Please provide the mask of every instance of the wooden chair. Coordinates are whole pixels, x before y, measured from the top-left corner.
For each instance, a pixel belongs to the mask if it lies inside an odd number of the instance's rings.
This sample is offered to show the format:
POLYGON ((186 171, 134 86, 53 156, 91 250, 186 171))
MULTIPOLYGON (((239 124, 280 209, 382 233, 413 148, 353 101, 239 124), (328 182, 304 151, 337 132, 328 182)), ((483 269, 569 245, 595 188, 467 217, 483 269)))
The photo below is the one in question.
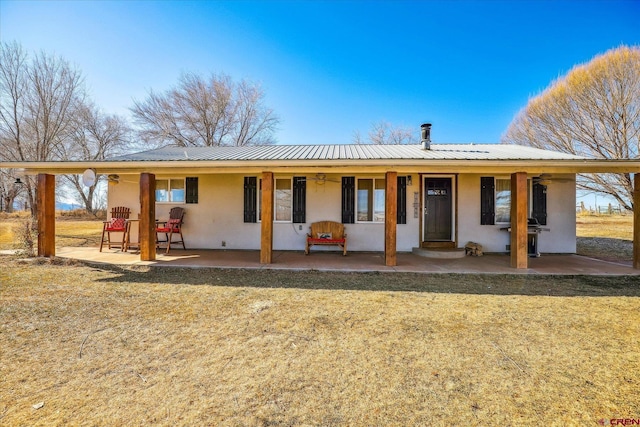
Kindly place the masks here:
POLYGON ((185 251, 186 249, 181 229, 185 212, 183 208, 179 207, 173 207, 170 212, 168 221, 161 221, 156 224, 156 239, 157 245, 159 248, 159 243, 167 243, 166 252, 168 254, 172 244, 181 243, 185 251), (165 240, 158 240, 157 235, 159 233, 165 234, 165 240), (175 234, 180 236, 180 240, 174 241, 172 237, 175 234))
POLYGON ((128 221, 130 214, 130 208, 121 206, 112 208, 111 213, 111 220, 103 221, 103 228, 100 247, 100 252, 102 252, 103 246, 106 240, 109 250, 113 247, 119 247, 123 251, 127 250, 130 228, 130 222, 128 221), (118 243, 112 243, 111 233, 122 233, 122 240, 118 243))
POLYGON ((340 223, 332 221, 322 221, 320 222, 312 223, 310 227, 310 233, 307 234, 305 255, 308 255, 311 247, 315 245, 330 245, 339 246, 343 251, 343 255, 347 256, 347 236, 344 229, 344 225, 340 223))

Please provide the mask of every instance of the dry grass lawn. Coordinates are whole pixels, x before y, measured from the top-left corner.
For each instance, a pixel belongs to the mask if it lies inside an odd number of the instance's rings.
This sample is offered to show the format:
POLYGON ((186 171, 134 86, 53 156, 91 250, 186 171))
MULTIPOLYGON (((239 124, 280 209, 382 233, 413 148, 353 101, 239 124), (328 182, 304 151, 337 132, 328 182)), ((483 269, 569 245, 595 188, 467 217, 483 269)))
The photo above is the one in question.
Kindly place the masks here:
POLYGON ((640 284, 637 277, 566 277, 319 273, 198 269, 94 267, 81 265, 59 265, 43 260, 23 262, 0 256, 0 425, 215 425, 230 426, 365 425, 369 426, 406 425, 596 425, 599 419, 640 417, 640 284))
MULTIPOLYGON (((60 247, 69 246, 99 246, 102 229, 102 220, 68 220, 56 218, 56 246, 60 247)), ((0 219, 0 250, 7 249, 21 249, 18 238, 20 232, 20 228, 24 226, 27 217, 15 218, 0 219)))
MULTIPOLYGON (((596 425, 599 419, 640 418, 640 279, 636 277, 567 277, 318 273, 200 269, 98 267, 38 259, 25 261, 0 256, 0 425, 219 425, 234 426, 309 425, 596 425)), ((623 261, 631 259, 631 217, 579 217, 578 222, 578 253, 623 261)), ((101 221, 56 221, 57 246, 94 246, 100 243, 101 221)), ((15 231, 22 218, 0 219, 0 249, 16 248, 15 231)))
POLYGON ((583 255, 606 260, 615 261, 631 262, 633 258, 633 215, 627 215, 599 216, 577 215, 577 253, 583 255))

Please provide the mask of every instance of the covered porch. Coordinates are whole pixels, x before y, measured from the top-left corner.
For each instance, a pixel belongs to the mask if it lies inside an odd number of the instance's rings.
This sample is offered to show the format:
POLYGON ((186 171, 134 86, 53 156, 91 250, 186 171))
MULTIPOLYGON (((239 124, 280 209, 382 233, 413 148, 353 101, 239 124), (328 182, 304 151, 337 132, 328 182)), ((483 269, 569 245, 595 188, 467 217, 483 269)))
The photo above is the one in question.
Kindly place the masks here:
MULTIPOLYGON (((527 172, 511 172, 511 195, 510 252, 505 272, 511 272, 515 269, 528 271, 549 263, 546 256, 542 261, 529 258, 527 251, 527 172)), ((139 189, 140 193, 139 237, 140 251, 135 255, 140 263, 155 262, 157 257, 155 246, 155 174, 142 172, 140 176, 139 189)), ((47 257, 57 255, 55 246, 55 175, 40 173, 38 177, 38 255, 47 257)), ((387 270, 392 271, 397 267, 401 268, 402 264, 396 243, 397 234, 396 211, 398 196, 396 183, 398 172, 394 171, 385 172, 386 184, 385 193, 384 250, 377 262, 387 270)), ((259 264, 265 266, 275 263, 278 252, 273 249, 274 172, 262 171, 262 220, 260 226, 260 237, 259 264)), ((634 215, 634 252, 632 268, 640 269, 640 210, 635 210, 634 215)), ((640 175, 634 175, 634 204, 640 207, 640 175)), ((300 263, 300 269, 321 269, 314 265, 314 261, 300 263)), ((557 274, 563 270, 571 271, 565 261, 560 261, 557 274)), ((342 266, 342 270, 350 270, 349 263, 356 261, 346 261, 342 266)), ((576 272, 567 274, 582 274, 583 267, 579 266, 576 272)), ((500 263, 494 266, 500 272, 502 267, 500 263)), ((378 270, 369 266, 365 271, 378 270)), ((411 261, 405 265, 414 265, 411 261)), ((418 271, 422 271, 423 267, 418 267, 418 271)), ((230 252, 237 254, 242 251, 230 252)), ((457 267, 452 263, 451 268, 457 267)))

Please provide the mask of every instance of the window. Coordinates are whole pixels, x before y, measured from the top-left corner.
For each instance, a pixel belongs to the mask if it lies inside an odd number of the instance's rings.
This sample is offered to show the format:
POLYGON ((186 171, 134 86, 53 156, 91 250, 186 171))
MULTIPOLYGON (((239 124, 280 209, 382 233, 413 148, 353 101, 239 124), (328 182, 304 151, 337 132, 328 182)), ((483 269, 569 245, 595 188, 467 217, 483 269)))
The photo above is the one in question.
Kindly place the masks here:
POLYGON ((360 222, 384 222, 385 218, 385 179, 358 179, 357 192, 357 220, 360 222))
POLYGON ((495 179, 495 221, 498 223, 506 223, 510 222, 511 193, 511 181, 508 179, 495 179))
MULTIPOLYGON (((274 221, 285 222, 304 223, 306 215, 306 177, 293 177, 293 179, 289 178, 276 178, 274 181, 274 221)), ((253 223, 261 221, 262 187, 262 179, 255 177, 244 177, 244 222, 253 223)))
MULTIPOLYGON (((495 223, 510 223, 511 219, 510 217, 511 209, 511 179, 495 178, 495 223)), ((527 197, 528 203, 527 210, 527 215, 529 215, 531 211, 530 207, 531 191, 531 184, 530 180, 527 180, 527 197)))
POLYGON ((185 179, 157 179, 155 190, 156 202, 163 203, 185 203, 185 179))
POLYGON ((275 207, 274 205, 275 213, 275 221, 285 221, 290 222, 292 219, 292 190, 291 179, 275 179, 275 207))

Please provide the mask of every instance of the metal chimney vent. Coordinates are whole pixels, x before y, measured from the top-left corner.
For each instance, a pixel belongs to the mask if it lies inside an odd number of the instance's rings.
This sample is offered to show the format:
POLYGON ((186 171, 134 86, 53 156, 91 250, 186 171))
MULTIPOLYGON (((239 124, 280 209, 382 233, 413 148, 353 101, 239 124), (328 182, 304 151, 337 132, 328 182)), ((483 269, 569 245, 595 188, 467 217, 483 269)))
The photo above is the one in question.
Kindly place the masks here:
POLYGON ((430 140, 431 123, 421 124, 421 139, 422 149, 426 150, 430 150, 431 138, 430 140))

